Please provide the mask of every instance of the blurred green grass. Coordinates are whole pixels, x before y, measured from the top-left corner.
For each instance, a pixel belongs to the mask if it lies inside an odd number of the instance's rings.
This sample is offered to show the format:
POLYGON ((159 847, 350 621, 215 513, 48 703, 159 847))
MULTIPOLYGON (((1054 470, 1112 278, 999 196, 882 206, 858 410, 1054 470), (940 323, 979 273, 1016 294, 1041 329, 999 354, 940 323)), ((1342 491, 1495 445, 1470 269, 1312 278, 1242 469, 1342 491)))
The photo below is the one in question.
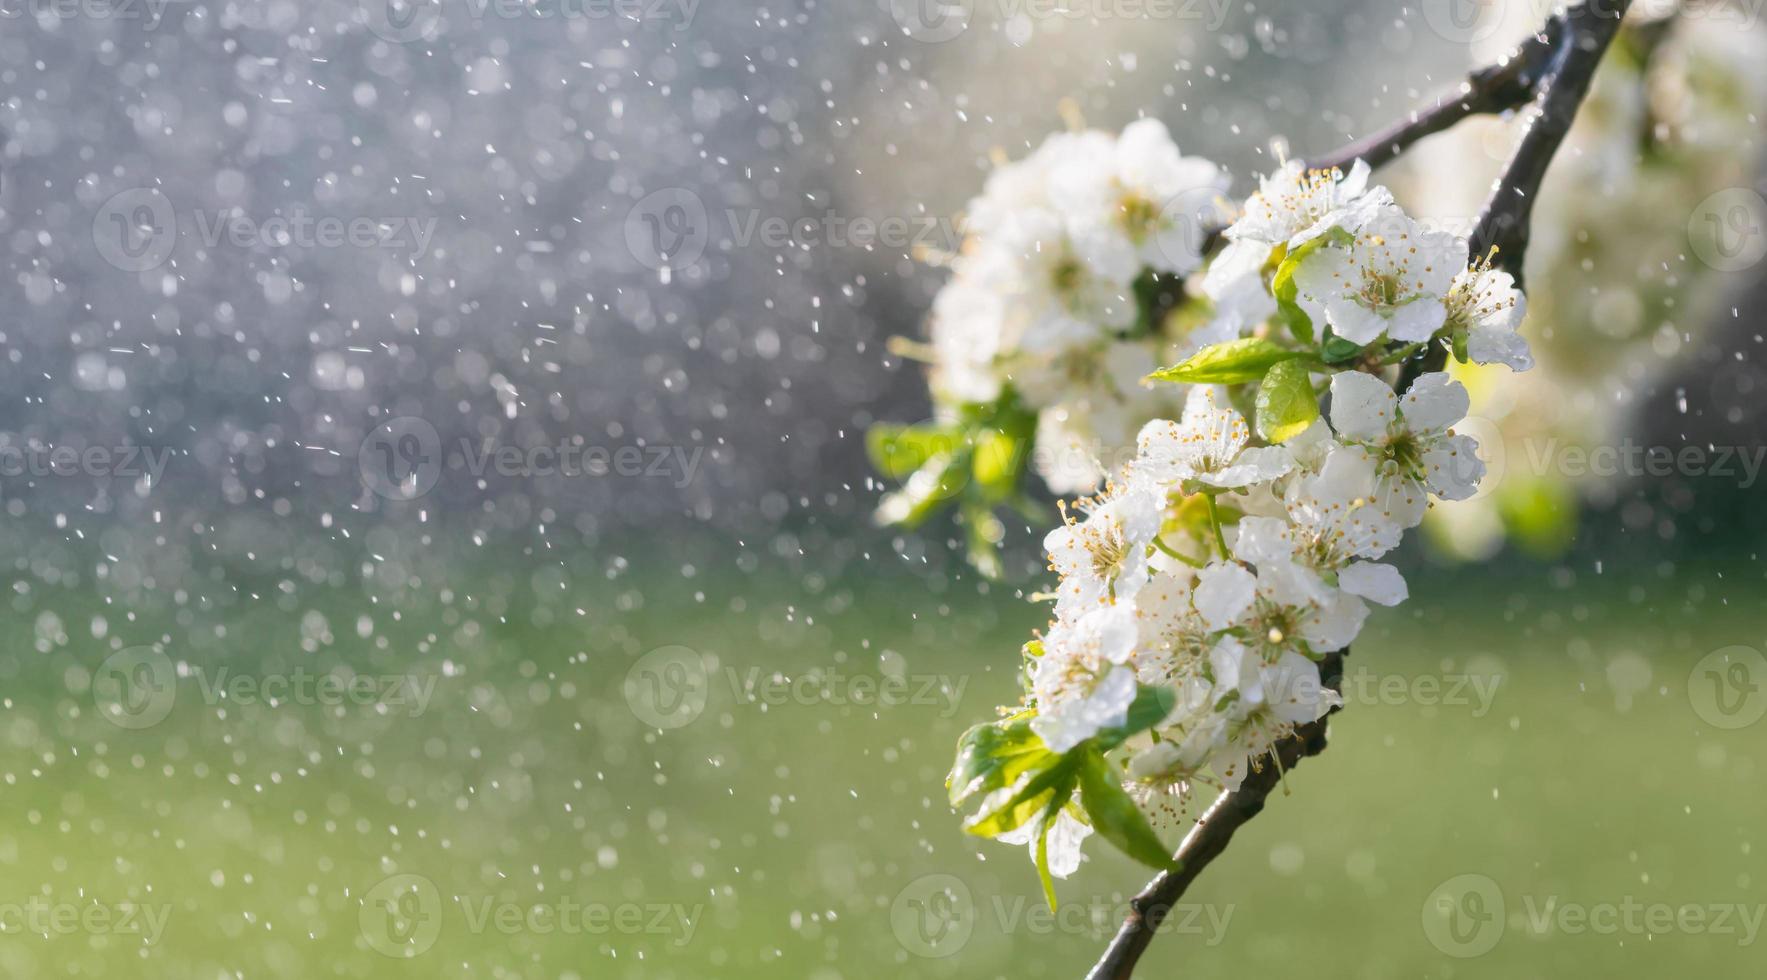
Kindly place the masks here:
MULTIPOLYGON (((0 768, 10 815, 0 830, 1 905, 164 903, 170 914, 158 943, 83 930, 38 937, 0 916, 0 971, 10 976, 347 977, 1080 977, 1115 926, 1115 909, 1149 874, 1092 842, 1088 864, 1058 889, 1068 911, 1051 924, 1036 915, 1041 894, 1024 850, 964 836, 941 788, 957 734, 1015 695, 1015 651, 1042 612, 1002 591, 890 570, 845 583, 781 571, 666 573, 659 569, 514 587, 465 568, 450 585, 389 601, 345 588, 122 613, 94 593, 45 591, 13 604, 15 634, 0 659, 7 686, 0 768), (181 679, 169 717, 138 731, 99 718, 90 682, 112 638, 129 645, 162 639, 174 661, 256 675, 337 668, 435 678, 434 699, 421 714, 347 705, 208 703, 194 678, 181 679), (688 725, 659 732, 636 717, 623 683, 644 652, 678 644, 705 656, 707 705, 688 725), (364 896, 393 874, 433 881, 441 905, 417 911, 441 928, 422 954, 403 961, 377 953, 361 921, 364 896), (847 677, 904 674, 909 704, 842 705, 789 696, 745 701, 743 680, 803 676, 835 664, 847 677), (645 926, 568 931, 473 926, 485 902, 523 908, 565 899, 609 908, 636 907, 645 926), (957 876, 971 917, 931 947, 903 923, 930 875, 957 876)), ((1764 644, 1757 571, 1637 566, 1600 576, 1559 571, 1444 575, 1399 610, 1377 612, 1351 660, 1352 669, 1408 679, 1400 697, 1368 685, 1333 725, 1331 750, 1287 776, 1288 787, 1194 888, 1195 932, 1158 938, 1144 976, 1655 977, 1673 969, 1714 977, 1758 975, 1763 955, 1744 935, 1534 932, 1529 907, 1637 902, 1700 906, 1765 903, 1757 835, 1767 803, 1760 767, 1767 722, 1732 731, 1713 728, 1689 705, 1688 672, 1711 649, 1764 644), (1489 952, 1462 960, 1431 944, 1422 922, 1434 888, 1465 873, 1493 881, 1507 903, 1501 936, 1489 952), (1499 679, 1490 703, 1433 704, 1463 675, 1499 679)))

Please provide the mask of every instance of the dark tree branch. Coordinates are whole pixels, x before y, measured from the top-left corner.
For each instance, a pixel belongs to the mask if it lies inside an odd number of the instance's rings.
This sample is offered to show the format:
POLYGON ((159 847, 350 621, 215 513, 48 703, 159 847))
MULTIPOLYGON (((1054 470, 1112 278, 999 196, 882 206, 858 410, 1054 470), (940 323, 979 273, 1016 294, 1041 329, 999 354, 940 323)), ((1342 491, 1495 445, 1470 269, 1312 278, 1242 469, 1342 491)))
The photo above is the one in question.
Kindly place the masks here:
POLYGON ((1364 159, 1373 168, 1395 159, 1418 140, 1444 130, 1471 116, 1506 112, 1524 106, 1534 98, 1539 79, 1549 69, 1564 26, 1560 17, 1554 16, 1543 29, 1496 62, 1471 72, 1455 92, 1439 95, 1435 100, 1412 111, 1409 117, 1371 135, 1304 162, 1309 169, 1346 169, 1357 159, 1364 159))
POLYGON ((1552 158, 1564 140, 1589 89, 1594 73, 1615 36, 1631 0, 1591 0, 1557 16, 1565 19, 1569 40, 1556 51, 1551 69, 1541 80, 1542 89, 1521 139, 1502 175, 1495 184, 1471 237, 1470 251, 1476 258, 1496 247, 1496 264, 1513 275, 1520 284, 1533 204, 1552 158))
MULTIPOLYGON (((1519 289, 1522 285, 1524 260, 1529 238, 1531 213, 1550 162, 1567 135, 1592 82, 1595 71, 1616 35, 1632 0, 1592 0, 1554 16, 1565 39, 1554 54, 1522 136, 1502 174, 1498 177, 1470 236, 1469 251, 1475 260, 1495 249, 1494 265, 1512 274, 1519 289)), ((1397 387, 1403 391, 1422 374, 1443 369, 1448 349, 1438 342, 1404 364, 1397 387)))
MULTIPOLYGON (((1473 255, 1482 257, 1492 246, 1498 249, 1496 262, 1520 282, 1532 205, 1549 163, 1565 137, 1602 58, 1617 33, 1631 0, 1586 0, 1581 4, 1553 15, 1543 31, 1498 64, 1474 72, 1463 86, 1461 96, 1418 111, 1407 121, 1307 163, 1316 168, 1344 167, 1359 157, 1374 165, 1388 161, 1416 141, 1474 114, 1505 111, 1530 104, 1536 107, 1522 138, 1480 215, 1471 239, 1473 255)), ((1201 817, 1175 853, 1176 870, 1161 873, 1133 899, 1127 919, 1089 975, 1087 980, 1128 980, 1166 914, 1203 870, 1224 851, 1237 830, 1263 810, 1268 795, 1280 782, 1282 773, 1325 749, 1328 716, 1300 728, 1273 749, 1281 763, 1249 773, 1239 788, 1222 794, 1201 817)), ((1439 344, 1405 364, 1398 387, 1402 390, 1422 371, 1440 369, 1447 351, 1439 344)), ((1329 655, 1321 665, 1322 680, 1335 691, 1341 689, 1343 652, 1329 655)))

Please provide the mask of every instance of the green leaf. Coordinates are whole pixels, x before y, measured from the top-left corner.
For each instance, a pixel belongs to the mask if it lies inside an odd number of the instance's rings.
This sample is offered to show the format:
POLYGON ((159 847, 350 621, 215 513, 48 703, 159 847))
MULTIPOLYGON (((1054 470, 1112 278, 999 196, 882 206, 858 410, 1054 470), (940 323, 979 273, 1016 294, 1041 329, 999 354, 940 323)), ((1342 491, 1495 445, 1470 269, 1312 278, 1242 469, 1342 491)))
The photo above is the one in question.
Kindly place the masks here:
POLYGON ((1149 823, 1145 815, 1125 791, 1103 755, 1094 748, 1088 747, 1079 770, 1080 803, 1096 832, 1130 857, 1153 868, 1165 870, 1173 865, 1172 854, 1149 823))
POLYGON ((1276 315, 1278 320, 1301 345, 1312 345, 1315 334, 1310 317, 1306 313, 1297 303, 1285 303, 1279 301, 1276 315))
POLYGON ((1337 336, 1328 334, 1322 346, 1322 359, 1328 364, 1338 364, 1353 360, 1361 356, 1364 350, 1364 346, 1337 336))
POLYGON ((1056 820, 1046 819, 1039 835, 1035 855, 1035 863, 1048 908, 1053 912, 1057 907, 1057 899, 1053 879, 1048 860, 1048 836, 1056 820))
POLYGON ((1004 526, 986 503, 971 500, 965 502, 962 507, 963 520, 966 529, 967 559, 986 579, 997 580, 1003 575, 1003 567, 999 557, 999 543, 1004 537, 1004 526))
POLYGON ((874 468, 891 480, 903 481, 934 458, 954 455, 966 442, 956 427, 926 423, 913 426, 878 423, 871 426, 866 435, 866 449, 874 468))
POLYGON ((1091 741, 1106 751, 1119 745, 1134 735, 1154 727, 1171 714, 1176 701, 1176 689, 1165 685, 1139 685, 1135 698, 1126 711, 1124 722, 1116 726, 1101 728, 1091 741))
POLYGON ((973 835, 992 838, 1017 829, 1046 809, 1057 810, 1071 798, 1076 785, 1079 754, 1071 750, 1051 767, 1033 775, 1002 804, 991 811, 973 815, 964 825, 964 829, 973 835))
POLYGON ((956 807, 971 798, 993 792, 1011 784, 1027 772, 1053 765, 1058 759, 1029 727, 1034 712, 1027 711, 1008 719, 976 725, 960 736, 955 764, 947 780, 950 803, 956 807))
POLYGON ((962 492, 970 479, 969 453, 965 451, 947 456, 935 456, 910 475, 902 488, 887 495, 880 502, 875 516, 881 523, 899 525, 911 529, 920 525, 943 508, 945 504, 962 492))
POLYGON ((1147 377, 1152 380, 1210 384, 1239 384, 1260 378, 1275 364, 1302 356, 1300 352, 1287 349, 1262 338, 1241 338, 1209 346, 1180 364, 1157 371, 1147 377))
POLYGON ((1299 343, 1310 345, 1314 342, 1315 331, 1310 318, 1297 302, 1298 288, 1293 278, 1300 264, 1310 255, 1329 244, 1341 244, 1354 237, 1335 227, 1325 234, 1315 238, 1286 253, 1278 265, 1272 280, 1272 292, 1278 306, 1278 318, 1289 330, 1299 343))
POLYGON ((1282 443, 1306 430, 1319 416, 1318 396, 1314 391, 1307 366, 1299 361, 1286 361, 1273 366, 1264 377, 1259 389, 1256 405, 1256 430, 1261 437, 1272 444, 1282 443))
POLYGON ((1004 501, 1016 493, 1028 454, 1030 434, 1013 433, 1000 429, 986 429, 975 437, 972 470, 976 483, 990 503, 1004 501))

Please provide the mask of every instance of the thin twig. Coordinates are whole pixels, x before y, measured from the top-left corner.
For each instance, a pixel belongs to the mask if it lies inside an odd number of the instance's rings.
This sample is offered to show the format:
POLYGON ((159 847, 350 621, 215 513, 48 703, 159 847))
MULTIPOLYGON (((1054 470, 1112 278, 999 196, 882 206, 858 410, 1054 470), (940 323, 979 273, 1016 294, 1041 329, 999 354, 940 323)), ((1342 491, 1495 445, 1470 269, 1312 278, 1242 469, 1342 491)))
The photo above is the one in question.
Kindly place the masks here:
MULTIPOLYGON (((1532 102, 1537 109, 1478 221, 1472 240, 1476 256, 1497 245, 1500 264, 1518 278, 1527 243, 1532 203, 1551 158, 1564 139, 1599 62, 1617 32, 1631 0, 1590 0, 1553 16, 1543 32, 1500 63, 1469 76, 1467 97, 1423 110, 1408 121, 1310 163, 1314 167, 1343 166, 1360 156, 1373 164, 1388 160, 1414 142, 1476 112, 1502 111, 1532 102)), ((1274 749, 1280 763, 1248 774, 1239 788, 1223 793, 1207 810, 1176 851, 1176 869, 1161 873, 1131 901, 1131 912, 1091 973, 1087 980, 1127 980, 1169 910, 1207 866, 1224 851, 1237 830, 1263 810, 1267 798, 1285 771, 1325 749, 1328 714, 1278 743, 1274 749)), ((1433 362, 1439 368, 1446 351, 1437 344, 1406 364, 1399 387, 1433 362)), ((1322 680, 1335 690, 1341 687, 1343 653, 1329 655, 1321 665, 1322 680)))
POLYGON ((1592 0, 1560 15, 1566 18, 1569 40, 1555 53, 1553 69, 1541 79, 1542 89, 1521 139, 1485 205, 1470 240, 1470 252, 1477 257, 1494 247, 1498 248, 1496 263, 1522 282, 1522 259, 1528 242, 1531 211, 1550 161, 1564 140, 1587 93, 1596 69, 1616 34, 1631 0, 1592 0))
MULTIPOLYGON (((1515 150, 1482 209, 1469 240, 1469 254, 1478 259, 1496 248, 1495 266, 1512 274, 1519 289, 1523 283, 1523 266, 1530 233, 1531 212, 1551 160, 1566 137, 1591 84, 1596 69, 1617 33, 1631 0, 1593 0, 1555 16, 1564 20, 1569 40, 1554 55, 1552 68, 1541 80, 1541 90, 1515 150)), ((1437 342, 1404 365, 1397 386, 1402 391, 1423 374, 1443 369, 1448 348, 1437 342)))
POLYGON ((1554 16, 1540 33, 1532 36, 1496 62, 1472 71, 1454 93, 1446 93, 1412 111, 1408 117, 1382 130, 1305 162, 1310 169, 1346 169, 1359 158, 1376 167, 1397 157, 1418 140, 1444 130, 1471 116, 1506 112, 1527 105, 1536 95, 1538 82, 1550 66, 1564 26, 1560 17, 1554 16))

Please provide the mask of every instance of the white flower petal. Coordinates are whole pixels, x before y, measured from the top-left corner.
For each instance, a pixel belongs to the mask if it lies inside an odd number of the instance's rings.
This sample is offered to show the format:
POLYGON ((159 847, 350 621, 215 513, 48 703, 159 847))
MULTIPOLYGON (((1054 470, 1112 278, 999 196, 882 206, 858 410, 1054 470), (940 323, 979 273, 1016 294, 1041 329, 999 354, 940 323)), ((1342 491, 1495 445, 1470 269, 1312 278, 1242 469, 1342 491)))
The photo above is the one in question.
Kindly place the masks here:
POLYGON ((1389 337, 1393 340, 1405 343, 1414 343, 1428 340, 1445 322, 1447 313, 1441 302, 1427 297, 1399 306, 1388 319, 1386 330, 1389 337))
POLYGON ((1530 370, 1535 364, 1528 341, 1510 328, 1474 326, 1468 333, 1467 354, 1473 362, 1481 364, 1503 364, 1518 372, 1530 370))
POLYGON ((1296 545, 1291 536, 1287 522, 1279 519, 1266 517, 1245 517, 1238 524, 1238 534, 1233 546, 1235 557, 1262 567, 1264 563, 1292 561, 1296 545))
POLYGON ((1464 418, 1470 406, 1470 398, 1464 386, 1454 380, 1445 372, 1432 372, 1419 376, 1400 401, 1400 410, 1407 428, 1416 433, 1423 434, 1441 432, 1464 418))
POLYGON ((1233 464, 1215 473, 1200 476, 1200 481, 1216 486, 1226 488, 1238 488, 1277 479, 1294 469, 1294 459, 1287 449, 1281 446, 1247 448, 1240 452, 1233 464))
POLYGON ((1477 443, 1472 437, 1465 435, 1454 435, 1443 439, 1439 445, 1426 451, 1423 456, 1430 491, 1444 500, 1463 500, 1475 495, 1486 471, 1485 463, 1477 456, 1477 443))
POLYGON ((1340 437, 1351 440, 1372 442, 1384 438, 1394 418, 1397 400, 1391 389, 1376 377, 1358 372, 1342 372, 1333 376, 1331 387, 1330 423, 1340 437))
POLYGON ((1256 596, 1257 580, 1251 573, 1236 563, 1216 562, 1199 571, 1197 584, 1192 593, 1194 606, 1211 630, 1223 630, 1235 625, 1256 596))
MULTIPOLYGON (((1081 862, 1083 841, 1094 832, 1091 827, 1069 814, 1065 808, 1059 812, 1047 838, 1045 854, 1051 876, 1065 879, 1078 869, 1081 862)), ((1027 842, 1031 848, 1033 862, 1036 857, 1037 841, 1034 837, 1027 842)))
POLYGON ((1301 623, 1300 632, 1312 649, 1323 652, 1342 649, 1350 645, 1358 634, 1368 614, 1368 607, 1359 597, 1339 591, 1327 602, 1310 613, 1301 623))
POLYGON ((1402 576, 1396 568, 1387 564, 1371 562, 1354 562, 1339 572, 1339 585, 1344 591, 1370 600, 1386 606, 1395 606, 1408 599, 1408 588, 1402 576))

